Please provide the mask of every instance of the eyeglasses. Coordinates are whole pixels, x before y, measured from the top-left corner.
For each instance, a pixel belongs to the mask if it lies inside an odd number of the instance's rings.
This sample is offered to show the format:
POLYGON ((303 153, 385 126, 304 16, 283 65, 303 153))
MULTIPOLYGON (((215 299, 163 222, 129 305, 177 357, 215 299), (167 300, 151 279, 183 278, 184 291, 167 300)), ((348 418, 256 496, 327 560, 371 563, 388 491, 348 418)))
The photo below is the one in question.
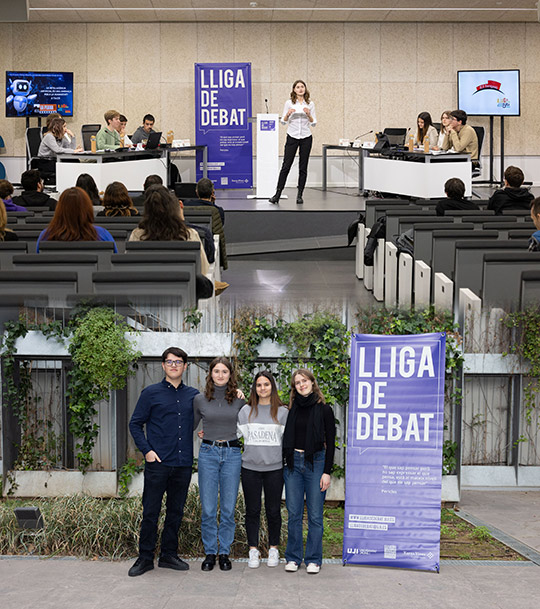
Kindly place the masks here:
POLYGON ((166 366, 171 367, 174 365, 174 366, 179 367, 183 365, 184 364, 183 360, 171 360, 169 359, 164 362, 166 366))

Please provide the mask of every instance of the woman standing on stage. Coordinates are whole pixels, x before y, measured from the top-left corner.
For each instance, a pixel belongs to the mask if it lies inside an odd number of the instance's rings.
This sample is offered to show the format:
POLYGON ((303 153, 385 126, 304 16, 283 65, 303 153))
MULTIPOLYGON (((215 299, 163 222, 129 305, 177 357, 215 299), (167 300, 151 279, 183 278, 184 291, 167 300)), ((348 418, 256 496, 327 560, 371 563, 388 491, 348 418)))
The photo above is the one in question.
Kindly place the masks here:
POLYGON ((307 169, 312 142, 311 128, 317 124, 314 101, 310 101, 310 94, 304 81, 296 80, 293 84, 290 99, 285 102, 281 122, 288 125, 287 130, 287 137, 284 150, 284 157, 275 195, 268 201, 278 204, 297 150, 300 149, 299 156, 299 168, 298 189, 296 203, 301 205, 304 201, 302 197, 307 177, 307 169))
POLYGON ((238 397, 237 380, 231 363, 226 357, 216 357, 210 364, 204 393, 197 395, 194 400, 194 430, 202 419, 203 429, 203 438, 198 457, 198 479, 201 505, 202 509, 201 528, 202 539, 206 556, 201 566, 203 571, 212 571, 216 563, 216 557, 219 553, 219 566, 222 571, 229 571, 232 567, 229 555, 235 532, 235 520, 234 516, 240 479, 242 455, 237 435, 237 423, 239 410, 245 405, 245 400, 238 397), (217 520, 218 498, 220 509, 220 522, 218 527, 217 520))
POLYGON ((284 432, 283 443, 283 453, 285 462, 284 475, 286 503, 288 514, 288 537, 285 555, 287 563, 285 568, 286 572, 296 572, 304 559, 308 575, 319 573, 322 561, 323 510, 326 491, 330 485, 330 474, 333 463, 336 431, 334 414, 331 407, 325 403, 324 397, 311 371, 301 368, 293 373, 291 381, 290 408, 284 432), (308 533, 304 554, 302 528, 305 496, 308 518, 308 533))

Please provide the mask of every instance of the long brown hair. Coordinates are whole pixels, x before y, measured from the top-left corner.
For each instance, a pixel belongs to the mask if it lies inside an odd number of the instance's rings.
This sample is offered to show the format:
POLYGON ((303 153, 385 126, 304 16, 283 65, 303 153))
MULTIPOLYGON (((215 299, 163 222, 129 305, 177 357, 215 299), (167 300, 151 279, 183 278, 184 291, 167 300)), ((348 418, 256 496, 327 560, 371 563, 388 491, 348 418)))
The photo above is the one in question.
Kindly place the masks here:
POLYGON ((204 394, 207 400, 210 400, 214 398, 214 393, 215 385, 212 376, 212 372, 216 365, 221 364, 225 365, 230 372, 230 376, 226 387, 225 396, 227 402, 231 404, 237 396, 238 385, 235 371, 229 359, 225 357, 215 357, 210 363, 206 380, 206 384, 204 394))
POLYGON ((46 231, 44 239, 51 241, 96 241, 98 237, 96 229, 93 223, 94 215, 92 203, 88 194, 82 189, 78 187, 74 187, 64 190, 60 196, 56 206, 54 215, 46 231))
POLYGON ((268 371, 259 371, 254 378, 251 389, 249 398, 247 402, 251 408, 248 418, 248 420, 251 420, 252 413, 257 418, 258 412, 259 395, 258 397, 256 389, 257 380, 261 377, 267 378, 271 384, 270 407, 270 414, 272 419, 277 423, 278 421, 278 408, 283 405, 279 397, 276 383, 272 374, 268 371))
POLYGON ((295 91, 294 90, 296 86, 298 83, 302 83, 305 87, 304 100, 306 104, 310 104, 310 94, 306 84, 303 80, 299 79, 293 83, 291 92, 290 97, 293 104, 296 103, 297 99, 297 95, 295 91))
POLYGON ((425 136, 426 136, 430 126, 432 126, 432 120, 431 116, 429 112, 422 112, 418 115, 417 120, 422 119, 424 123, 423 129, 420 129, 417 122, 417 135, 416 139, 419 144, 422 144, 425 136))
POLYGON ((306 369, 298 369, 293 372, 291 379, 291 390, 289 404, 289 408, 291 408, 294 400, 297 395, 295 384, 295 377, 300 374, 306 377, 312 382, 313 386, 313 393, 319 397, 321 403, 326 403, 325 399, 312 372, 306 369))
POLYGON ((142 240, 167 241, 185 241, 189 240, 189 233, 184 221, 181 217, 179 201, 171 194, 167 188, 161 185, 153 185, 145 192, 144 213, 143 218, 139 224, 139 228, 143 230, 142 240))
POLYGON ((128 191, 124 184, 115 180, 107 186, 104 194, 103 203, 105 216, 126 216, 137 215, 138 211, 134 208, 132 199, 129 195, 128 191))
POLYGON ((4 241, 5 236, 6 232, 13 232, 6 228, 7 222, 7 213, 2 199, 0 197, 0 241, 4 241))
POLYGON ((54 137, 58 140, 62 140, 64 133, 64 125, 66 124, 64 119, 60 117, 54 117, 47 126, 48 128, 48 132, 52 133, 54 137))

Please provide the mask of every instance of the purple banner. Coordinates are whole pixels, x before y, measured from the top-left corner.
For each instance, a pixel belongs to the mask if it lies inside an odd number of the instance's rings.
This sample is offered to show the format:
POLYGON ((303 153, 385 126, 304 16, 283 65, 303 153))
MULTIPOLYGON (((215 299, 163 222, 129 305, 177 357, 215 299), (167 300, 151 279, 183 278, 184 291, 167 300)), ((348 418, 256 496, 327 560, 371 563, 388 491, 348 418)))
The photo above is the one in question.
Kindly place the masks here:
MULTIPOLYGON (((252 130, 248 119, 251 115, 251 63, 206 63, 195 65, 195 103, 196 125, 196 145, 208 145, 208 176, 214 184, 215 188, 251 188, 253 184, 252 165, 252 130)), ((202 152, 197 152, 197 181, 202 177, 202 152)))
POLYGON ((439 571, 440 525, 445 365, 445 333, 395 336, 354 335, 352 343, 346 472, 346 486, 343 559, 344 564, 362 564, 439 571))

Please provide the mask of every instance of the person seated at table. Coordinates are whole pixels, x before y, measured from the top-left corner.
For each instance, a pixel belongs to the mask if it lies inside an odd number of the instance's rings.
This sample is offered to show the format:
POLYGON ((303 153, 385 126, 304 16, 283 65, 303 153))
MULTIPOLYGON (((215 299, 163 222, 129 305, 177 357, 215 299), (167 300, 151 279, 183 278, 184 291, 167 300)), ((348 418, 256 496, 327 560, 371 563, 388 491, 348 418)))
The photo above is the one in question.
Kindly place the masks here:
POLYGON ((38 238, 35 251, 39 253, 41 241, 97 241, 112 242, 114 246, 114 252, 117 253, 117 247, 113 237, 107 230, 94 224, 94 212, 92 203, 87 193, 79 187, 71 187, 61 193, 54 215, 47 228, 42 231, 38 238))
POLYGON ((143 118, 143 124, 139 127, 137 129, 130 139, 136 145, 140 143, 146 143, 147 140, 150 133, 155 133, 153 127, 155 123, 155 119, 153 115, 147 113, 143 118))
POLYGON ((25 207, 47 207, 51 210, 54 210, 57 204, 57 201, 44 192, 44 184, 38 169, 31 169, 22 173, 20 182, 23 190, 20 195, 13 197, 13 202, 17 205, 21 205, 25 207))
POLYGON ((460 178, 451 178, 445 182, 444 188, 447 199, 441 199, 436 206, 436 214, 439 216, 443 216, 447 210, 479 210, 479 208, 473 201, 464 199, 465 191, 465 184, 460 178))
POLYGON ((496 215, 502 215, 506 210, 521 209, 529 209, 534 196, 527 187, 522 187, 525 178, 523 172, 519 167, 513 166, 508 166, 504 173, 504 188, 496 190, 490 198, 487 207, 488 210, 493 210, 496 215))
POLYGON ((431 116, 429 112, 421 112, 417 118, 417 130, 414 142, 416 146, 424 146, 424 138, 427 137, 428 139, 430 149, 436 148, 438 136, 436 129, 433 125, 431 116))
POLYGON ((14 190, 13 185, 7 180, 2 179, 0 182, 0 198, 3 202, 6 210, 6 212, 22 211, 23 212, 28 210, 23 206, 17 205, 13 202, 12 197, 14 190))
POLYGON ((223 208, 215 204, 216 199, 215 194, 214 186, 211 180, 207 178, 202 178, 197 182, 196 189, 196 193, 199 199, 188 199, 184 202, 184 206, 188 207, 191 206, 210 206, 218 209, 222 223, 224 226, 224 212, 223 208))
POLYGON ((447 128, 447 133, 442 146, 443 150, 448 150, 452 149, 458 153, 464 152, 470 154, 473 168, 478 166, 478 158, 479 154, 478 145, 478 138, 475 129, 467 124, 467 113, 459 109, 451 112, 450 118, 450 122, 447 128))
POLYGON ((147 191, 150 186, 155 185, 163 185, 163 179, 159 175, 154 174, 147 176, 143 185, 143 190, 142 194, 138 195, 139 196, 133 198, 134 205, 139 207, 144 205, 145 200, 147 191))
POLYGON ((540 251, 540 197, 534 199, 531 203, 531 218, 537 230, 533 233, 528 243, 528 251, 540 251))
POLYGON ((443 146, 444 140, 448 132, 448 127, 451 121, 450 114, 451 116, 451 111, 446 110, 441 114, 440 123, 441 124, 439 134, 438 133, 437 145, 433 147, 433 150, 441 150, 443 146))
POLYGON ((47 131, 41 141, 38 151, 38 157, 55 157, 60 154, 80 152, 84 149, 76 146, 76 136, 67 127, 65 120, 60 117, 51 119, 49 123, 47 131))
POLYGON ((96 216, 105 216, 109 217, 124 216, 134 216, 139 214, 138 210, 133 206, 133 202, 129 194, 127 189, 123 183, 116 181, 108 185, 105 191, 103 201, 104 209, 98 212, 96 216))
POLYGON ((120 124, 119 133, 121 138, 124 137, 124 147, 132 147, 133 143, 127 134, 126 129, 128 120, 126 116, 120 113, 120 124))
POLYGON ((76 186, 83 189, 89 196, 94 206, 100 206, 103 204, 96 184, 94 179, 90 174, 84 173, 80 174, 75 185, 76 186))
POLYGON ((0 242, 9 241, 18 241, 18 236, 11 229, 7 228, 7 219, 8 221, 5 205, 0 197, 0 242))
POLYGON ((96 136, 96 144, 97 150, 116 149, 121 147, 120 136, 119 132, 120 126, 120 113, 115 110, 109 110, 105 112, 104 116, 107 126, 100 129, 96 136))

